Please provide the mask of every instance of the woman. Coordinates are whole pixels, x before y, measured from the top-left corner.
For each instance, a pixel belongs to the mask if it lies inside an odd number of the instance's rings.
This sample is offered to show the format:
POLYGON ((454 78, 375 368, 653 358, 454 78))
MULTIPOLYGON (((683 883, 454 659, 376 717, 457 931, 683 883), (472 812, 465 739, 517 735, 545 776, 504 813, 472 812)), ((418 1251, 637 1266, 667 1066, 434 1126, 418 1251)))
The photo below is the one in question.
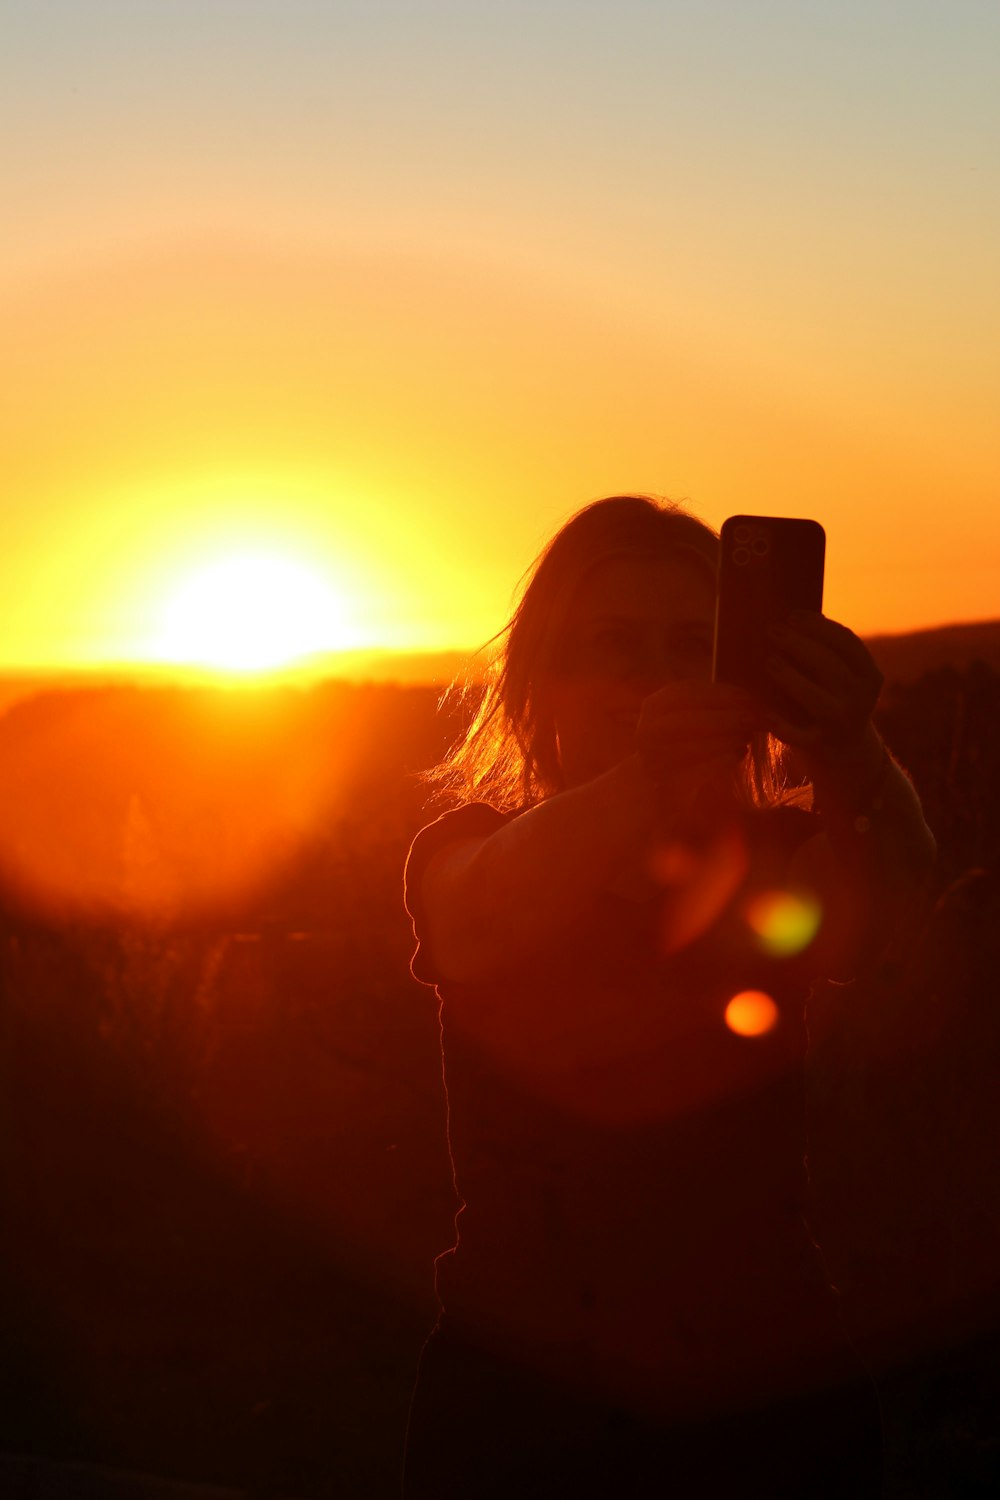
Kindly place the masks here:
POLYGON ((452 1158, 460 1201, 455 1245, 437 1263, 442 1316, 423 1356, 408 1440, 407 1494, 435 1497, 589 1493, 711 1495, 753 1479, 770 1495, 865 1495, 878 1481, 870 1392, 842 1347, 833 1299, 804 1221, 804 998, 816 978, 849 979, 882 951, 924 886, 935 850, 911 785, 884 748, 870 720, 882 680, 864 645, 845 628, 817 614, 791 620, 776 632, 769 671, 795 721, 711 678, 717 536, 675 505, 623 495, 589 505, 559 532, 531 571, 475 722, 440 774, 457 805, 418 835, 407 862, 406 898, 418 941, 413 973, 439 991, 452 1158), (785 759, 795 758, 799 792, 784 792, 785 759))

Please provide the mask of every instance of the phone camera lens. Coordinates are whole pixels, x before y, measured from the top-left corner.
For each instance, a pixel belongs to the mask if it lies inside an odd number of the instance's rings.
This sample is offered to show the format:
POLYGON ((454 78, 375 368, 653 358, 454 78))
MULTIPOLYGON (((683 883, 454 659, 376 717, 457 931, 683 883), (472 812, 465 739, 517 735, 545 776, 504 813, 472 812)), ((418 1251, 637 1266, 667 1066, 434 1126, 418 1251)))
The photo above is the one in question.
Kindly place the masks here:
POLYGON ((767 555, 769 548, 769 542, 767 536, 763 534, 759 534, 753 538, 752 549, 754 554, 759 557, 767 555))
POLYGON ((743 524, 735 528, 734 533, 734 540, 740 544, 747 544, 751 538, 751 528, 747 525, 743 524))
POLYGON ((734 565, 742 567, 748 565, 751 561, 751 551, 745 546, 738 546, 733 549, 732 558, 734 565))

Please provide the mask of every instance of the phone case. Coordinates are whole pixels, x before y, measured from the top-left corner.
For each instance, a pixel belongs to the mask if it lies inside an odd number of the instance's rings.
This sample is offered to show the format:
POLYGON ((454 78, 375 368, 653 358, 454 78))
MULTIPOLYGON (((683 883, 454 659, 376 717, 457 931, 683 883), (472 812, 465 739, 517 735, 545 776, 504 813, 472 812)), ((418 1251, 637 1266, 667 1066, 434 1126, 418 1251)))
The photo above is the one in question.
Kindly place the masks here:
POLYGON ((721 531, 713 674, 714 679, 744 686, 765 702, 781 710, 787 708, 765 668, 766 659, 774 651, 767 634, 768 624, 782 622, 793 609, 822 611, 825 533, 819 522, 809 519, 740 515, 725 520, 721 531))

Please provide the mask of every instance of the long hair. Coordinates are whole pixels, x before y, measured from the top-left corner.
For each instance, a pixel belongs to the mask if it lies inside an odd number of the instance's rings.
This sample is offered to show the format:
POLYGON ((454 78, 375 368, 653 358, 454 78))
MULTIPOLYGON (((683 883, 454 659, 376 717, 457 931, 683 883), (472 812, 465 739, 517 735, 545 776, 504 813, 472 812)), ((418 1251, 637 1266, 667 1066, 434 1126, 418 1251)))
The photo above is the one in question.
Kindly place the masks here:
MULTIPOLYGON (((444 760, 426 775, 437 791, 436 801, 447 806, 482 800, 503 811, 530 806, 563 789, 555 726, 545 687, 557 665, 569 613, 582 580, 595 565, 613 557, 689 557, 717 577, 719 537, 712 528, 674 502, 636 495, 618 495, 597 500, 576 513, 555 535, 520 581, 515 608, 506 626, 483 648, 491 653, 483 681, 453 685, 444 701, 466 719, 466 726, 444 760)), ((755 736, 735 783, 738 797, 752 806, 768 805, 782 799, 784 780, 780 745, 765 734, 755 736)))

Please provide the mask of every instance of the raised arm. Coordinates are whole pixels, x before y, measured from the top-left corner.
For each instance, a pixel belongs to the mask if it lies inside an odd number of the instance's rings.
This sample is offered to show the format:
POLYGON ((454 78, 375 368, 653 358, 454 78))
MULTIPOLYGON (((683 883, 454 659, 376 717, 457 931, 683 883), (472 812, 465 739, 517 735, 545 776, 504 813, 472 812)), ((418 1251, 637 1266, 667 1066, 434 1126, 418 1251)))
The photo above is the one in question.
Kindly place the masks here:
POLYGON ((617 868, 636 856, 642 846, 651 815, 651 791, 636 755, 601 777, 553 797, 511 820, 488 837, 464 839, 444 847, 431 860, 423 876, 422 896, 430 943, 441 978, 473 983, 530 954, 547 939, 562 932, 599 889, 610 882, 617 868))
POLYGON ((809 717, 806 728, 772 716, 771 728, 800 755, 815 789, 815 805, 823 820, 824 832, 800 849, 792 873, 825 892, 848 937, 848 969, 877 960, 926 891, 937 848, 913 785, 883 743, 870 719, 882 685, 881 674, 863 643, 845 627, 820 615, 803 614, 794 616, 785 630, 776 632, 772 676, 809 717))
POLYGON ((640 869, 652 839, 677 823, 706 783, 731 771, 745 751, 750 727, 746 696, 737 690, 705 682, 676 681, 650 695, 644 703, 635 738, 639 747, 602 773, 541 802, 486 837, 463 839, 440 850, 429 862, 422 881, 422 900, 434 962, 442 978, 473 983, 522 960, 565 931, 600 891, 614 886, 626 870, 640 869))

